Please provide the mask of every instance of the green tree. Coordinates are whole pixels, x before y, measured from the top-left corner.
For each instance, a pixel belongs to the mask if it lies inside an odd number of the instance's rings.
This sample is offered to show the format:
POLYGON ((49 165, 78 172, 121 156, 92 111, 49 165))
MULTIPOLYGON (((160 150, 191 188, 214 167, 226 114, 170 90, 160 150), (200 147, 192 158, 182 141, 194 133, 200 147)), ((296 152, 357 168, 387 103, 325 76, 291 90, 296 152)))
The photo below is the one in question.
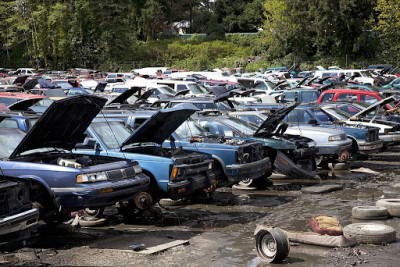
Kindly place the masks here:
POLYGON ((373 30, 376 31, 379 37, 381 45, 381 54, 384 60, 384 61, 392 63, 398 65, 400 64, 400 2, 395 0, 378 0, 377 5, 375 9, 378 13, 377 21, 374 25, 373 30))

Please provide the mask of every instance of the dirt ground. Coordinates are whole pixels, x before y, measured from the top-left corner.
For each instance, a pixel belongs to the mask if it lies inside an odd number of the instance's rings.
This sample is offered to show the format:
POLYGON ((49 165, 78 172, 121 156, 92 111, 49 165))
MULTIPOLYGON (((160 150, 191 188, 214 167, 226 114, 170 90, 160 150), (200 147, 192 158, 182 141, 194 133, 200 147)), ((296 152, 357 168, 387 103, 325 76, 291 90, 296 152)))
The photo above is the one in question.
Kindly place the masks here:
MULTIPOLYGON (((264 224, 297 231, 308 231, 307 222, 313 215, 320 214, 337 216, 343 226, 357 221, 351 218, 351 207, 362 205, 374 205, 379 198, 396 198, 400 193, 390 186, 400 182, 400 149, 374 155, 367 161, 351 161, 350 169, 365 167, 380 172, 373 174, 345 171, 320 171, 318 179, 308 180, 300 179, 288 179, 280 175, 273 175, 274 185, 263 191, 241 190, 229 188, 219 188, 210 203, 174 206, 170 206, 166 209, 157 206, 148 214, 148 219, 139 218, 135 221, 124 222, 121 216, 117 214, 115 208, 106 209, 105 214, 109 219, 106 225, 99 227, 73 228, 69 225, 62 225, 51 227, 41 223, 36 236, 26 242, 23 247, 1 253, 2 257, 15 265, 100 266, 275 266, 261 262, 256 253, 254 231, 257 224, 264 224), (167 243, 176 240, 188 240, 190 245, 180 245, 154 255, 144 255, 134 251, 130 246, 141 244, 148 248, 167 243), (304 194, 299 190, 307 185, 339 183, 343 185, 343 190, 322 194, 304 194)), ((350 248, 329 248, 300 244, 291 244, 289 257, 280 265, 301 266, 400 266, 400 218, 393 218, 379 222, 394 227, 398 233, 396 242, 385 245, 360 245, 350 248)))

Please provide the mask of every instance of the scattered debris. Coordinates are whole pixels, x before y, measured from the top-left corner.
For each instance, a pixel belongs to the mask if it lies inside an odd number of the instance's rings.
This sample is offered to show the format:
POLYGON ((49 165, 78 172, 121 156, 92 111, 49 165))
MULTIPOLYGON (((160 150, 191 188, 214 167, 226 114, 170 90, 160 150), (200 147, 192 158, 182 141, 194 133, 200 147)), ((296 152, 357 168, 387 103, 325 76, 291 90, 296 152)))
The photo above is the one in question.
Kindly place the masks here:
POLYGON ((365 173, 374 174, 378 175, 379 173, 379 172, 371 170, 371 169, 363 167, 361 167, 357 169, 352 169, 349 171, 354 172, 358 172, 365 173))
POLYGON ((307 187, 303 187, 301 190, 302 193, 311 194, 319 194, 326 193, 338 190, 342 190, 343 188, 343 186, 339 184, 329 184, 325 185, 318 185, 307 187))
POLYGON ((341 227, 340 223, 335 217, 322 215, 316 215, 311 218, 308 224, 312 231, 320 234, 334 236, 339 236, 343 234, 342 229, 342 225, 341 227))
POLYGON ((148 248, 138 251, 138 253, 143 254, 149 255, 158 253, 174 247, 181 245, 189 245, 189 240, 176 240, 174 241, 156 246, 148 248))

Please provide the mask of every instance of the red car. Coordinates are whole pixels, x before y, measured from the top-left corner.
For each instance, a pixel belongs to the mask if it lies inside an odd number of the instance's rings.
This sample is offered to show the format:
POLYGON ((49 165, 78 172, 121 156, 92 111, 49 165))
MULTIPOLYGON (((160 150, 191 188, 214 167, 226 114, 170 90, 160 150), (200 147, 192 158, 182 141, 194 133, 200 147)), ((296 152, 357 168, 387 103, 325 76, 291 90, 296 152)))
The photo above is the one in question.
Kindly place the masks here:
POLYGON ((383 99, 385 98, 380 94, 378 92, 362 90, 346 89, 330 89, 328 90, 327 90, 322 93, 317 101, 317 104, 324 103, 324 102, 341 101, 353 101, 364 102, 370 105, 383 99))
POLYGON ((18 93, 4 92, 0 92, 0 103, 5 104, 3 105, 9 106, 17 102, 28 99, 42 99, 47 97, 40 95, 29 94, 25 93, 18 93))

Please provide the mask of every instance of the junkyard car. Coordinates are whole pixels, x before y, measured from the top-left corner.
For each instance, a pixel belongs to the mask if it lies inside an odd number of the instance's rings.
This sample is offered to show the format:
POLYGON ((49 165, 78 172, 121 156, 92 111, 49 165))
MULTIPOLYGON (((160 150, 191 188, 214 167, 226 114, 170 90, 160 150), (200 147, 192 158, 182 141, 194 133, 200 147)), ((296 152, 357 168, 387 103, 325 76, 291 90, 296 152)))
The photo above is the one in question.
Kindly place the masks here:
MULTIPOLYGON (((182 124, 171 136, 170 139, 165 141, 162 146, 167 147, 181 147, 186 150, 205 153, 211 155, 214 160, 214 171, 219 184, 231 184, 239 182, 246 179, 263 179, 270 175, 271 171, 271 163, 269 158, 265 156, 264 151, 261 144, 257 142, 245 140, 240 140, 232 138, 216 136, 210 134, 202 127, 194 121, 190 119, 182 124)), ((137 110, 130 113, 116 114, 107 114, 108 117, 118 117, 123 118, 130 125, 135 128, 139 127, 146 120, 155 113, 155 111, 145 110, 137 110)))
POLYGON ((37 223, 39 215, 38 209, 33 206, 30 196, 29 182, 17 178, 1 176, 0 179, 0 246, 6 245, 10 242, 16 242, 30 237, 31 232, 37 223))
MULTIPOLYGON (((317 154, 317 164, 319 164, 323 161, 328 162, 336 162, 338 161, 343 162, 349 160, 349 152, 351 148, 352 142, 347 136, 345 132, 341 130, 331 129, 318 126, 309 125, 308 121, 304 122, 304 117, 297 118, 296 114, 296 110, 292 110, 283 121, 288 124, 288 128, 284 125, 279 126, 282 130, 283 128, 285 133, 295 135, 301 135, 310 138, 316 142, 316 146, 319 150, 317 154)), ((259 111, 248 111, 240 116, 241 119, 245 120, 261 125, 271 114, 277 110, 282 109, 283 105, 264 105, 259 107, 259 111)), ((279 127, 276 131, 280 131, 279 127)))
POLYGON ((4 175, 22 178, 31 183, 32 200, 40 204, 41 217, 50 220, 59 219, 64 212, 86 208, 99 208, 114 204, 115 202, 127 200, 140 196, 135 202, 145 206, 152 202, 149 194, 145 193, 149 188, 149 177, 143 173, 138 163, 128 160, 122 160, 110 157, 81 155, 70 152, 75 145, 82 140, 84 132, 107 100, 94 96, 79 95, 64 99, 53 103, 27 134, 18 129, 12 128, 0 128, 0 154, 1 158, 0 167, 4 175))
POLYGON ((223 115, 218 112, 201 112, 198 116, 194 117, 206 130, 215 135, 239 138, 260 142, 268 153, 268 155, 276 168, 281 172, 287 175, 295 178, 299 177, 312 178, 316 175, 316 169, 315 156, 318 150, 314 141, 308 138, 297 135, 291 135, 274 132, 287 113, 294 108, 294 104, 281 112, 276 113, 265 121, 259 128, 248 122, 237 118, 246 113, 236 112, 230 112, 231 116, 223 115))
POLYGON ((342 121, 350 125, 362 125, 379 128, 379 137, 384 143, 384 147, 400 144, 400 123, 393 121, 386 121, 378 120, 376 116, 370 116, 371 112, 375 112, 379 110, 388 103, 392 101, 392 97, 389 97, 370 106, 355 114, 356 115, 351 115, 343 111, 328 105, 325 106, 324 109, 326 111, 337 119, 342 121))
POLYGON ((379 129, 375 127, 371 127, 360 125, 348 125, 338 120, 327 112, 323 108, 313 105, 306 106, 302 105, 296 108, 296 115, 302 123, 306 123, 320 126, 333 129, 342 130, 346 133, 348 138, 352 139, 352 145, 351 154, 355 156, 360 154, 365 155, 377 152, 381 149, 383 145, 383 141, 379 139, 379 129))
POLYGON ((84 147, 77 149, 77 153, 88 154, 105 155, 131 159, 137 161, 145 173, 152 178, 151 189, 153 199, 161 198, 165 196, 172 198, 186 197, 198 192, 201 196, 204 192, 211 193, 215 188, 216 183, 215 177, 212 171, 212 160, 206 154, 175 148, 161 146, 164 141, 189 117, 197 110, 193 105, 186 107, 177 107, 169 109, 161 110, 154 114, 132 133, 131 127, 124 126, 120 119, 106 118, 98 118, 93 121, 87 132, 88 137, 97 143, 91 145, 90 150, 84 147))

